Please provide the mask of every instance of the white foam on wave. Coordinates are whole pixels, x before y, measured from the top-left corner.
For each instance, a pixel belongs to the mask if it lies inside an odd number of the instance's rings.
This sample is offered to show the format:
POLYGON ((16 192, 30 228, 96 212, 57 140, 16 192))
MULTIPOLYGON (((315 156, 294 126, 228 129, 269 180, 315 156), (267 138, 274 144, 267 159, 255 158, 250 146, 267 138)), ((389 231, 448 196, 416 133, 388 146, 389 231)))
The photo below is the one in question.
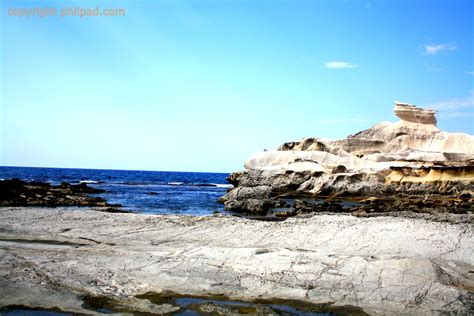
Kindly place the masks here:
POLYGON ((232 188, 235 187, 231 184, 218 184, 212 183, 212 185, 213 185, 220 188, 232 188))
POLYGON ((100 182, 92 180, 82 180, 78 182, 81 183, 92 184, 96 184, 100 183, 100 182))
POLYGON ((171 185, 175 185, 176 186, 185 184, 182 182, 169 182, 166 184, 171 185))

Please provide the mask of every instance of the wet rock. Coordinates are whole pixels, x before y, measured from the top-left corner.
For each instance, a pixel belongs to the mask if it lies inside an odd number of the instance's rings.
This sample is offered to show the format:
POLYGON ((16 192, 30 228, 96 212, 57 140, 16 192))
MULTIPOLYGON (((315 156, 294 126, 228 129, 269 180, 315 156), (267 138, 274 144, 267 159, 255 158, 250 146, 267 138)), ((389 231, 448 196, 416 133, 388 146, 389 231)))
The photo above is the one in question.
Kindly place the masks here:
POLYGON ((293 208, 298 212, 302 213, 309 212, 313 212, 313 205, 306 201, 295 199, 293 203, 293 208))
POLYGON ((280 210, 273 213, 275 217, 280 217, 284 218, 293 216, 297 215, 297 211, 294 209, 288 209, 284 210, 280 210))
POLYGON ((293 208, 299 213, 320 212, 340 213, 345 211, 343 207, 339 203, 333 202, 326 202, 328 201, 317 203, 312 202, 314 203, 309 202, 306 200, 295 200, 293 204, 293 208))
POLYGON ((64 182, 57 186, 53 186, 49 183, 33 182, 28 182, 18 179, 13 179, 9 180, 4 180, 0 181, 0 206, 25 206, 29 205, 38 206, 109 206, 103 198, 99 197, 92 197, 87 194, 105 193, 105 190, 90 187, 83 183, 74 185, 64 182))
POLYGON ((234 200, 228 201, 224 203, 224 210, 229 211, 240 213, 249 214, 254 214, 265 215, 272 208, 279 207, 283 207, 287 203, 279 200, 269 199, 254 199, 250 199, 234 200))

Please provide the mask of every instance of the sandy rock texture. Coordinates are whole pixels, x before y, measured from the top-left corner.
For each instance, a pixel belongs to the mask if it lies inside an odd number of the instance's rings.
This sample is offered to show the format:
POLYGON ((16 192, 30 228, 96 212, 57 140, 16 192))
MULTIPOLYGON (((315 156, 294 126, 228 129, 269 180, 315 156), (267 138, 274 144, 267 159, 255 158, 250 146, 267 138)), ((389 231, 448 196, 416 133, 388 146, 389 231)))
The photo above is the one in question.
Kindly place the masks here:
POLYGON ((3 207, 0 211, 0 306, 19 305, 48 308, 56 307, 62 310, 83 313, 93 313, 83 308, 84 296, 104 296, 132 306, 134 310, 157 313, 175 311, 178 307, 169 305, 156 305, 138 296, 148 292, 160 293, 167 290, 190 295, 224 295, 233 299, 251 300, 258 299, 293 299, 307 302, 357 306, 372 314, 415 313, 439 314, 446 312, 464 314, 473 313, 474 265, 472 223, 453 224, 415 219, 387 217, 361 218, 344 215, 323 215, 306 218, 290 218, 283 222, 264 222, 222 215, 199 217, 170 215, 162 216, 105 213, 88 210, 68 210, 63 208, 3 207))

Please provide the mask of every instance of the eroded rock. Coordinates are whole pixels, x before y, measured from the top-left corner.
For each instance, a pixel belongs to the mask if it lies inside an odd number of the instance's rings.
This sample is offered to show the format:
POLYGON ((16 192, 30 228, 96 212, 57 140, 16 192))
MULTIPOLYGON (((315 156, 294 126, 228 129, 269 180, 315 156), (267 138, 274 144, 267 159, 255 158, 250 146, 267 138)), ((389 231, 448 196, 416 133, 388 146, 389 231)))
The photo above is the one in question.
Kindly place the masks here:
POLYGON ((380 197, 403 198, 407 196, 420 196, 426 199, 437 198, 455 198, 464 193, 464 197, 472 196, 474 180, 474 136, 461 133, 448 133, 437 128, 436 123, 435 111, 427 110, 406 103, 396 102, 394 112, 401 120, 395 123, 383 122, 372 127, 341 140, 331 140, 323 138, 309 138, 283 144, 276 149, 255 154, 245 162, 245 170, 230 175, 229 180, 235 186, 220 201, 228 201, 251 199, 266 199, 280 196, 291 197, 347 197, 363 199, 369 197, 380 197))
POLYGON ((104 298, 112 302, 119 313, 131 310, 139 312, 175 311, 175 306, 156 301, 153 306, 143 294, 171 291, 182 295, 215 297, 224 296, 232 300, 252 301, 257 298, 270 301, 295 300, 315 304, 352 305, 360 307, 369 314, 472 314, 474 280, 472 223, 453 224, 406 218, 386 217, 359 217, 343 215, 321 215, 304 218, 290 218, 282 222, 255 221, 223 215, 200 217, 171 215, 161 216, 105 213, 92 211, 71 212, 63 208, 2 207, 0 211, 0 306, 20 305, 45 308, 57 307, 64 311, 85 314, 93 313, 90 305, 101 306, 96 298, 104 298))

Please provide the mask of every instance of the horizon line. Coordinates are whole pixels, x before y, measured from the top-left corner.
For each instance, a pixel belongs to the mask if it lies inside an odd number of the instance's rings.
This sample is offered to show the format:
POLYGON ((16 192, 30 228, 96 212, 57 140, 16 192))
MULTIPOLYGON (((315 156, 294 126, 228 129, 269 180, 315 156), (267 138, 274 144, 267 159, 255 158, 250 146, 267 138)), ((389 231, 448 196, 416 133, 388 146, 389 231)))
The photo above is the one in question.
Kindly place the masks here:
POLYGON ((4 165, 0 165, 0 168, 4 167, 7 168, 31 168, 54 169, 63 169, 86 170, 95 170, 118 171, 130 171, 153 172, 166 172, 173 173, 171 172, 178 173, 208 173, 225 174, 229 174, 232 172, 220 172, 198 171, 186 171, 164 170, 154 170, 132 169, 117 169, 99 168, 95 168, 73 167, 55 167, 33 166, 22 166, 4 165))

